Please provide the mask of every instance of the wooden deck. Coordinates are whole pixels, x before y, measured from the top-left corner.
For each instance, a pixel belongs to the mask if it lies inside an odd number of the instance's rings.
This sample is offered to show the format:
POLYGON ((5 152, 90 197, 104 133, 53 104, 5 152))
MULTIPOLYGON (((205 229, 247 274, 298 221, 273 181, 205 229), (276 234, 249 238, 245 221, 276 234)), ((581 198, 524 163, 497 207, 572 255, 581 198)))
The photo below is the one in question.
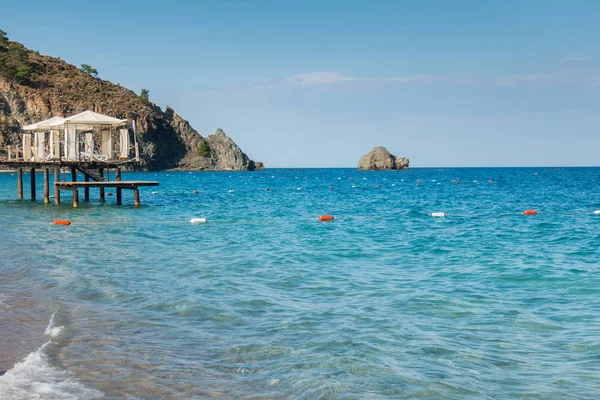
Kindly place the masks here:
POLYGON ((64 190, 67 189, 71 189, 75 187, 105 187, 103 188, 109 187, 120 188, 118 187, 129 189, 136 187, 143 186, 159 186, 159 181, 116 181, 108 182, 104 181, 100 182, 78 182, 66 181, 64 182, 55 182, 54 184, 64 190))
POLYGON ((37 161, 11 160, 13 161, 2 160, 0 163, 0 167, 12 169, 23 168, 52 168, 56 166, 65 167, 74 167, 97 168, 101 167, 108 168, 115 168, 133 164, 134 165, 139 163, 134 160, 121 160, 99 161, 95 160, 89 161, 61 161, 57 160, 37 161))
POLYGON ((139 190, 138 187, 143 186, 159 186, 159 181, 114 181, 110 182, 104 181, 90 181, 86 182, 68 181, 60 181, 54 183, 55 187, 55 204, 60 205, 60 190, 71 190, 73 193, 73 207, 79 207, 79 201, 78 188, 84 188, 85 190, 86 200, 89 200, 89 188, 100 188, 100 201, 105 202, 105 188, 116 188, 116 205, 122 205, 122 190, 125 189, 133 190, 134 200, 134 206, 140 206, 139 190))

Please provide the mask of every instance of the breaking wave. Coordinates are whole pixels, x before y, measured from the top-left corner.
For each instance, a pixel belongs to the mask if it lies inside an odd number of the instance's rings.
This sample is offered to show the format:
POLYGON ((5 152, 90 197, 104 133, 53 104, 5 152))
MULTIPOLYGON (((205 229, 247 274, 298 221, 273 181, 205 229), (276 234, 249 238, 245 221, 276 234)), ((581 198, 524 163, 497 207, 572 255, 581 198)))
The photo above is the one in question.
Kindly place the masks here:
POLYGON ((54 325, 54 312, 45 331, 45 335, 51 338, 36 351, 31 353, 0 377, 0 393, 5 400, 35 399, 59 399, 63 400, 76 399, 80 400, 99 399, 104 397, 102 393, 94 389, 88 388, 78 381, 68 372, 53 366, 48 356, 45 352, 48 347, 54 344, 53 340, 59 337, 64 331, 64 327, 54 325))

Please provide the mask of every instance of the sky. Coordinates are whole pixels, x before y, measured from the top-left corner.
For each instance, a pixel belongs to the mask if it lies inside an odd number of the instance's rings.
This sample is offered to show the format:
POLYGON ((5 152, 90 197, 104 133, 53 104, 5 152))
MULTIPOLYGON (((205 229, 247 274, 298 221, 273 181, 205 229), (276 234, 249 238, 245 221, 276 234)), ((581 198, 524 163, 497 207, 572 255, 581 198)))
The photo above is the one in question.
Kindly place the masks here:
POLYGON ((252 159, 265 162, 267 167, 354 167, 362 155, 380 144, 396 155, 408 157, 413 167, 495 166, 600 166, 600 1, 507 0, 321 1, 218 0, 174 1, 26 1, 1 0, 0 27, 13 40, 76 65, 89 64, 98 70, 100 77, 137 91, 148 88, 151 100, 163 108, 169 104, 204 137, 221 127, 252 159))

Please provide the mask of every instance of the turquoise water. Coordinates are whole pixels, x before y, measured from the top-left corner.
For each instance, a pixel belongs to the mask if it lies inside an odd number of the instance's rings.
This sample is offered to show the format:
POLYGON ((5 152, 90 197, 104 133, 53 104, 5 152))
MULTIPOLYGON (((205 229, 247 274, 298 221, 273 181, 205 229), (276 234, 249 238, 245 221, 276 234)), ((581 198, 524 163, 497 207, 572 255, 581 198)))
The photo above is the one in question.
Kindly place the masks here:
MULTIPOLYGON (((97 203, 98 193, 92 192, 92 202, 73 210, 64 194, 62 207, 16 200, 16 175, 0 174, 0 313, 34 313, 43 325, 37 330, 13 317, 0 331, 6 346, 30 336, 40 348, 21 352, 0 379, 0 392, 7 398, 180 398, 416 399, 591 399, 600 396, 600 214, 600 168, 472 169, 413 169, 409 171, 359 172, 353 169, 272 170, 243 173, 127 173, 123 179, 160 180, 160 187, 141 190, 142 208, 114 206, 114 195, 104 207, 97 203), (54 219, 70 219, 71 227, 49 225, 54 219), (336 216, 333 222, 317 221, 323 213, 336 216), (207 217, 207 224, 189 224, 194 217, 207 217), (523 216, 524 209, 537 209, 539 215, 523 216), (429 217, 431 212, 446 212, 446 218, 429 217)), ((131 192, 124 194, 124 204, 132 204, 131 192)))

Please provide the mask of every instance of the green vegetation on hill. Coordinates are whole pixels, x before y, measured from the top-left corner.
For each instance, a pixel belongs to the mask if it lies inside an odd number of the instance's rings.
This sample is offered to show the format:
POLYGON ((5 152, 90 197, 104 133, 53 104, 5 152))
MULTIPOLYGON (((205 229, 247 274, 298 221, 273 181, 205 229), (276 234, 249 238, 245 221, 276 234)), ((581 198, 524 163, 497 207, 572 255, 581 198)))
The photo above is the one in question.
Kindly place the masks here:
POLYGON ((140 95, 139 94, 140 101, 141 99, 144 104, 148 104, 150 103, 149 96, 149 90, 147 89, 142 89, 140 95))
POLYGON ((32 72, 32 68, 28 61, 27 52, 22 45, 8 40, 7 33, 0 29, 0 75, 4 76, 4 77, 22 84, 27 83, 29 80, 32 72))
POLYGON ((87 64, 81 64, 81 66, 80 70, 88 74, 89 75, 97 78, 98 77, 98 73, 97 69, 94 68, 87 64))
POLYGON ((208 144, 204 141, 201 141, 198 146, 198 148, 197 155, 201 157, 205 157, 210 155, 210 148, 208 144))

